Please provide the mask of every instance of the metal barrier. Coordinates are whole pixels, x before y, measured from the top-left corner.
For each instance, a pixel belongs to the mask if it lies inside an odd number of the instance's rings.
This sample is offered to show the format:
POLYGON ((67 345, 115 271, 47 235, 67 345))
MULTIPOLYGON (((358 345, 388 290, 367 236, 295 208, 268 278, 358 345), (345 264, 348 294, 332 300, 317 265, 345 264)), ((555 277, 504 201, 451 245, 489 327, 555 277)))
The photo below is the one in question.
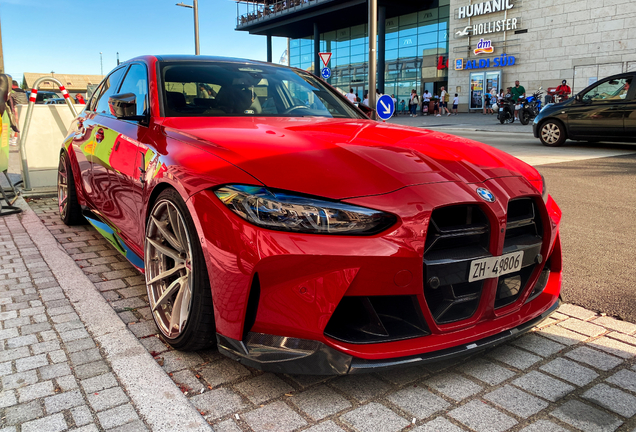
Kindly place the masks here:
POLYGON ((25 146, 26 145, 28 133, 35 103, 37 98, 38 88, 41 83, 46 82, 52 82, 58 85, 61 92, 74 117, 77 117, 78 114, 73 103, 70 99, 70 95, 61 82, 55 78, 51 77, 41 77, 35 81, 30 96, 23 130, 20 135, 20 153, 22 165, 22 172, 25 190, 31 190, 31 184, 25 146))

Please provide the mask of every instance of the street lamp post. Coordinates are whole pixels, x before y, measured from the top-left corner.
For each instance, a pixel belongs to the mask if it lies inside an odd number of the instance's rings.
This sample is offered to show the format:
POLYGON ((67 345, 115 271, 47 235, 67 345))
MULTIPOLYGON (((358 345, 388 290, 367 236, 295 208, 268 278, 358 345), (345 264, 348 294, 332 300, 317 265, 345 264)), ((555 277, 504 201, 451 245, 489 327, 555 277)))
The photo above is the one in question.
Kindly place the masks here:
POLYGON ((182 7, 191 8, 194 12, 194 24, 195 46, 195 55, 200 55, 199 39, 198 8, 198 0, 193 0, 193 5, 190 5, 182 3, 178 3, 175 5, 182 7))

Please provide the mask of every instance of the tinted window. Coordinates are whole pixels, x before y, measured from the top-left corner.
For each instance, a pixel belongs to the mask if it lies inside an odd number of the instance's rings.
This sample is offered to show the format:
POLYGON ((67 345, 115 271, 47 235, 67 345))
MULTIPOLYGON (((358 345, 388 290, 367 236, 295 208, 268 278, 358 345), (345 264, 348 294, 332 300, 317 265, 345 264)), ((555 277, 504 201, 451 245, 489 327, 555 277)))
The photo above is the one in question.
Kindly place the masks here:
POLYGON ((628 94, 631 82, 632 80, 630 76, 625 78, 611 79, 603 82, 582 95, 583 100, 586 101, 595 103, 610 102, 625 100, 628 94))
POLYGON ((161 70, 165 115, 170 117, 201 116, 207 117, 228 116, 321 117, 346 118, 364 118, 345 100, 340 98, 334 91, 312 75, 302 71, 267 65, 254 65, 226 62, 185 62, 183 63, 163 63, 161 70))
POLYGON ((147 75, 145 66, 138 64, 133 64, 128 71, 120 89, 118 93, 123 94, 128 93, 132 93, 136 95, 137 107, 137 115, 144 115, 147 107, 147 98, 148 90, 147 75))
POLYGON ((95 110, 98 113, 107 114, 111 114, 108 104, 108 99, 117 89, 119 83, 126 69, 125 67, 113 71, 109 76, 102 85, 101 93, 97 102, 97 106, 95 110))

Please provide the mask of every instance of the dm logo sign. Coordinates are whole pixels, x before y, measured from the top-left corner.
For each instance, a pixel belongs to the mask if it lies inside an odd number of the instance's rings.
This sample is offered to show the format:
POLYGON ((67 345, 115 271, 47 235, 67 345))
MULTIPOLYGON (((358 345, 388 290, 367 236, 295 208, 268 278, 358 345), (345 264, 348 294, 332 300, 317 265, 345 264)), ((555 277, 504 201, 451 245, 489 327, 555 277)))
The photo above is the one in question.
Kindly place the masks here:
POLYGON ((485 54, 489 54, 494 52, 494 48, 490 40, 486 40, 486 41, 482 38, 477 45, 477 47, 474 51, 475 56, 476 55, 485 54))

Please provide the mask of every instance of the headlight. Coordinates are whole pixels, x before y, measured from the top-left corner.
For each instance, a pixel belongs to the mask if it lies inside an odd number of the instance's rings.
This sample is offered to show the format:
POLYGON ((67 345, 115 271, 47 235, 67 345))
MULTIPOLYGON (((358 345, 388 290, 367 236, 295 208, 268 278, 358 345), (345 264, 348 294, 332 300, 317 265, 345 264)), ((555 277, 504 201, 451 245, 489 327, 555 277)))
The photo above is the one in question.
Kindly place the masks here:
POLYGON ((361 235, 371 235, 381 232, 395 223, 397 218, 393 215, 376 210, 335 202, 308 197, 293 195, 286 192, 269 190, 262 187, 242 185, 229 185, 218 188, 215 192, 216 196, 231 210, 244 219, 258 226, 274 230, 318 234, 361 235))
POLYGON ((531 182, 535 187, 537 190, 541 192, 542 198, 545 203, 547 203, 548 198, 548 194, 547 185, 545 179, 543 175, 541 175, 541 180, 532 180, 531 182))
POLYGON ((548 193, 547 184, 543 175, 541 175, 542 185, 542 197, 544 202, 547 203, 548 199, 548 193))

